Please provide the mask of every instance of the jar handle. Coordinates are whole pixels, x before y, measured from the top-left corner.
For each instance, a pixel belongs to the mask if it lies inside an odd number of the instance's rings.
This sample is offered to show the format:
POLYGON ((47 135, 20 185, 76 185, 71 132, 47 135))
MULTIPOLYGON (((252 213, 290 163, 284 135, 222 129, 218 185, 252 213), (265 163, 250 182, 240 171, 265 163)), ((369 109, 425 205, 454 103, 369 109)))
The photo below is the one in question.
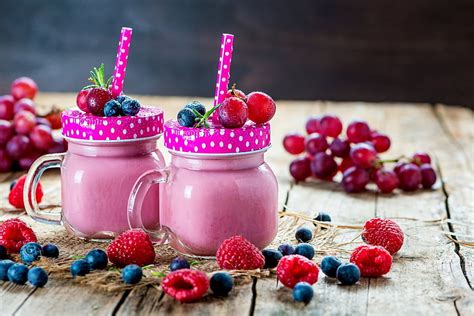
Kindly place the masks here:
MULTIPOLYGON (((153 242, 160 243, 160 244, 167 243, 169 238, 169 231, 161 226, 159 222, 157 223, 159 228, 156 230, 152 230, 145 228, 142 218, 142 206, 146 195, 153 184, 164 184, 168 182, 170 172, 168 167, 167 168, 151 170, 144 173, 138 178, 133 187, 128 202, 128 222, 131 229, 137 228, 142 229, 149 234, 153 242)), ((158 208, 158 214, 161 212, 158 208)), ((161 198, 159 203, 161 205, 161 198)))
POLYGON ((36 190, 41 177, 46 170, 53 168, 60 168, 64 159, 65 153, 60 153, 58 154, 50 154, 39 157, 31 166, 27 175, 24 186, 23 197, 27 214, 36 221, 45 223, 58 225, 61 224, 61 211, 53 213, 41 211, 36 198, 36 190))

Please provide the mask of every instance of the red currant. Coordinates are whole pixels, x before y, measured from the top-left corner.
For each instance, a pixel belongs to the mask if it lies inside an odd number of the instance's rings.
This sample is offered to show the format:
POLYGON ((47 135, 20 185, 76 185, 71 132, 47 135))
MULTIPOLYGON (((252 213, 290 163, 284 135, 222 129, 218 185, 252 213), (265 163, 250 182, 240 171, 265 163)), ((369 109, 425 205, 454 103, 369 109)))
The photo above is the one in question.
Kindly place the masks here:
POLYGON ((291 154, 295 155, 303 153, 305 149, 305 138, 302 134, 294 132, 290 133, 289 133, 284 137, 283 141, 283 145, 286 151, 291 154))
POLYGON ((251 92, 247 97, 246 101, 248 108, 248 118, 257 124, 262 124, 267 122, 271 120, 275 114, 276 110, 276 104, 272 98, 268 95, 262 92, 251 92))

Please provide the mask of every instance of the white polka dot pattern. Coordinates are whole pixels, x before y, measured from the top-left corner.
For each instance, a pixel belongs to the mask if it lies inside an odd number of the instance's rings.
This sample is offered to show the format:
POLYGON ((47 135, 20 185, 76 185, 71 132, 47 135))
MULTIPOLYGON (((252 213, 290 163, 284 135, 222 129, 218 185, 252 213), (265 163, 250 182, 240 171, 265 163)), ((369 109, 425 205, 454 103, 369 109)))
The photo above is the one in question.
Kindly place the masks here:
POLYGON ((132 28, 122 27, 120 39, 117 52, 116 61, 112 82, 111 91, 114 97, 118 96, 122 93, 125 76, 125 73, 128 59, 129 49, 131 41, 132 32, 132 28))
POLYGON ((142 107, 139 113, 135 116, 102 117, 83 112, 79 110, 69 110, 63 111, 61 116, 62 126, 62 133, 65 137, 84 140, 101 141, 115 141, 135 139, 139 139, 156 136, 163 132, 163 110, 153 107, 142 107))
POLYGON ((164 129, 164 143, 166 148, 173 151, 188 153, 211 154, 219 154, 242 153, 260 150, 271 146, 270 135, 270 127, 269 123, 259 125, 249 122, 241 128, 233 129, 226 129, 222 127, 200 128, 191 128, 180 126, 175 119, 165 122, 164 129))

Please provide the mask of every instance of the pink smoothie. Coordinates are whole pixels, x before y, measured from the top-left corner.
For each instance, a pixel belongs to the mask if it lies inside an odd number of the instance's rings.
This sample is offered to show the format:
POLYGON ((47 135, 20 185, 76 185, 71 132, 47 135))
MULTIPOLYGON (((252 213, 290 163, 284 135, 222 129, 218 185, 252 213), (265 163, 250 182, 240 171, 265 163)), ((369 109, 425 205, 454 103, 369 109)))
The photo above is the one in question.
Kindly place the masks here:
MULTIPOLYGON (((119 233, 130 228, 127 219, 127 205, 130 192, 137 178, 146 171, 151 169, 162 168, 164 164, 163 156, 157 148, 157 137, 146 140, 139 140, 110 143, 100 142, 86 142, 78 140, 69 140, 69 146, 61 170, 63 222, 67 229, 73 231, 77 236, 92 239, 112 238, 119 233)), ((159 206, 159 186, 152 186, 145 199, 142 210, 143 224, 148 228, 154 228, 158 222, 158 215, 156 210, 159 206)))
POLYGON ((181 252, 203 256, 213 256, 224 239, 237 235, 242 235, 260 248, 266 247, 276 236, 278 219, 277 215, 278 207, 277 203, 278 189, 276 177, 264 160, 264 152, 229 155, 195 155, 179 153, 172 153, 169 181, 162 190, 160 217, 161 225, 169 229, 179 241, 173 241, 172 245, 181 252))

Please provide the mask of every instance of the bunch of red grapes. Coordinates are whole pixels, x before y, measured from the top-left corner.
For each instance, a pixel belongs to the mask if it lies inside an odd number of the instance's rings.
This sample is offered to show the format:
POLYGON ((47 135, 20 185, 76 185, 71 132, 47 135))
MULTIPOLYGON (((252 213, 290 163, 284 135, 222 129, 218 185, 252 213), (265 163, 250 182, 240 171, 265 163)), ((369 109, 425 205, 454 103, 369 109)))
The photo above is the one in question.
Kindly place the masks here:
POLYGON ((5 172, 17 170, 27 170, 36 159, 43 154, 50 153, 64 152, 66 149, 66 144, 60 135, 53 135, 52 130, 61 128, 60 115, 56 110, 43 117, 37 116, 34 98, 38 90, 36 83, 32 79, 25 77, 21 77, 12 82, 11 89, 11 94, 0 96, 0 172, 5 172))
POLYGON ((327 114, 316 117, 310 117, 306 123, 306 136, 295 132, 287 134, 284 138, 283 145, 287 152, 294 155, 305 154, 291 162, 289 169, 292 176, 297 182, 313 177, 323 180, 332 180, 338 172, 342 173, 342 186, 347 193, 356 193, 364 191, 370 182, 374 182, 381 193, 390 193, 399 188, 404 191, 415 191, 421 188, 431 188, 436 182, 436 173, 431 164, 431 158, 427 153, 419 152, 408 158, 404 157, 391 160, 381 160, 379 154, 385 152, 390 148, 391 142, 388 136, 371 129, 365 121, 356 120, 351 122, 347 127, 345 137, 341 134, 343 130, 343 124, 337 116, 327 114), (386 163, 396 163, 391 170, 386 167, 386 163))

